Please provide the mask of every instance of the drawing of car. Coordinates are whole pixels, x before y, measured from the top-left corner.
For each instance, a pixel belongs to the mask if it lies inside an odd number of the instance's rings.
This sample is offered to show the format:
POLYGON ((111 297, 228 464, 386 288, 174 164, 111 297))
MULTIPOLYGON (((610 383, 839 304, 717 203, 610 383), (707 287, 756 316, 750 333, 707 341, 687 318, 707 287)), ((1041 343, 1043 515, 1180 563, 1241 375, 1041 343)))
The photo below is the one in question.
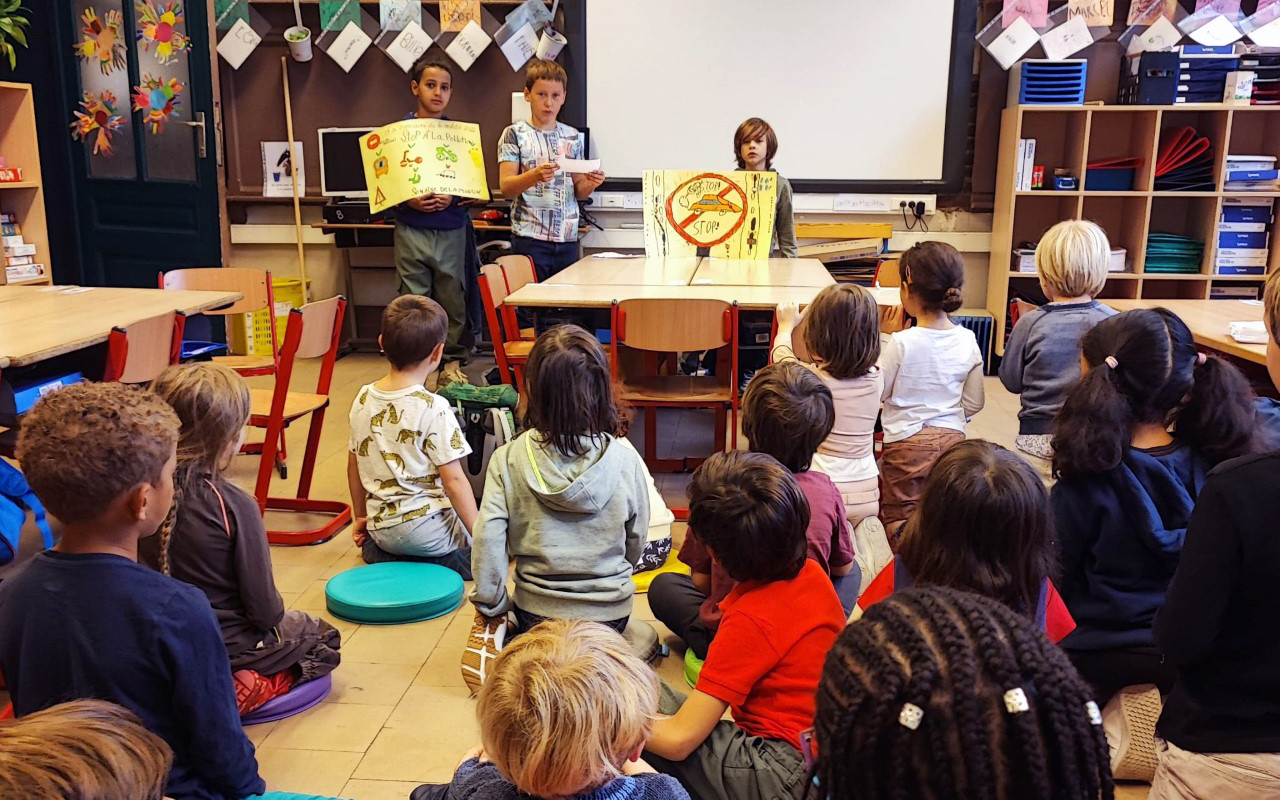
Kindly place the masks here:
POLYGON ((715 194, 708 193, 703 195, 702 199, 689 207, 689 210, 702 213, 711 212, 719 212, 722 214, 730 212, 740 212, 742 208, 715 194))

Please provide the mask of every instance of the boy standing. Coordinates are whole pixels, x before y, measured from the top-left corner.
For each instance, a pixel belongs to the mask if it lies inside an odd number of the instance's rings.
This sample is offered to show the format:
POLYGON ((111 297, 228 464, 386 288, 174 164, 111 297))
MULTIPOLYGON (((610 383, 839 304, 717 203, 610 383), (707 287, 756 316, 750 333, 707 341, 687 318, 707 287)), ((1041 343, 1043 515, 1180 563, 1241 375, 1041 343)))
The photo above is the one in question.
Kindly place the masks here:
POLYGON ((664 685, 659 711, 673 716, 658 718, 646 749, 654 768, 676 776, 694 797, 763 800, 799 795, 805 770, 801 754, 801 732, 811 727, 815 711, 815 694, 826 654, 845 625, 845 616, 830 579, 818 564, 806 556, 807 501, 790 472, 769 455, 734 451, 713 454, 695 471, 689 490, 690 506, 689 529, 737 584, 720 603, 722 618, 693 693, 684 699, 664 685), (733 721, 720 718, 732 707, 733 721))
POLYGON ((231 674, 218 624, 202 591, 137 564, 138 539, 153 535, 171 508, 179 421, 170 407, 154 393, 114 383, 81 383, 64 388, 43 397, 22 421, 17 454, 28 480, 47 509, 63 523, 63 535, 56 547, 38 555, 0 586, 0 669, 7 679, 16 715, 22 716, 77 698, 107 699, 131 710, 175 751, 165 793, 176 800, 236 800, 265 791, 251 745, 241 729, 231 674))
POLYGON ((348 472, 354 520, 352 533, 366 563, 403 560, 441 564, 471 580, 470 534, 477 512, 474 495, 460 461, 471 453, 449 402, 426 389, 426 381, 441 361, 448 319, 441 306, 428 298, 402 294, 384 309, 379 344, 391 365, 388 375, 360 389, 351 409, 348 472))
POLYGON ((585 157, 583 136, 575 129, 556 120, 567 92, 567 76, 563 68, 553 61, 535 60, 527 68, 524 95, 531 107, 531 119, 507 126, 499 140, 498 153, 500 188, 503 196, 511 199, 512 248, 515 253, 529 256, 533 260, 539 280, 546 280, 578 260, 579 201, 587 199, 605 179, 603 171, 570 174, 561 171, 557 163, 558 158, 580 159, 585 157))
MULTIPOLYGON (((468 213, 460 197, 428 193, 408 201, 397 208, 394 235, 394 258, 400 282, 399 293, 433 298, 448 314, 448 329, 443 356, 448 363, 445 369, 446 382, 452 382, 461 371, 460 364, 468 354, 461 340, 467 316, 465 267, 467 241, 466 226, 470 224, 468 213)), ((417 108, 409 118, 445 119, 444 111, 450 101, 452 76, 450 66, 425 54, 413 66, 410 87, 417 101, 417 108)))

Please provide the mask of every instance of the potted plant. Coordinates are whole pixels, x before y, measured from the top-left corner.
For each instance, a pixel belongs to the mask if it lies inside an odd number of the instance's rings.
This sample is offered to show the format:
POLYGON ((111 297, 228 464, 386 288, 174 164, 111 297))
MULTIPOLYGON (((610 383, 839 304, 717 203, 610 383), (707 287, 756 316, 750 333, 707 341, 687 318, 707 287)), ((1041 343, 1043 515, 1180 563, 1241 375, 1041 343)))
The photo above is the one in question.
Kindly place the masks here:
POLYGON ((306 62, 311 60, 312 54, 311 31, 302 24, 301 10, 299 0, 294 0, 295 24, 284 31, 284 36, 292 58, 299 62, 306 62))
POLYGON ((0 56, 7 56, 10 69, 16 68, 16 51, 14 43, 28 47, 25 29, 30 23, 29 19, 23 14, 22 0, 0 0, 0 56))

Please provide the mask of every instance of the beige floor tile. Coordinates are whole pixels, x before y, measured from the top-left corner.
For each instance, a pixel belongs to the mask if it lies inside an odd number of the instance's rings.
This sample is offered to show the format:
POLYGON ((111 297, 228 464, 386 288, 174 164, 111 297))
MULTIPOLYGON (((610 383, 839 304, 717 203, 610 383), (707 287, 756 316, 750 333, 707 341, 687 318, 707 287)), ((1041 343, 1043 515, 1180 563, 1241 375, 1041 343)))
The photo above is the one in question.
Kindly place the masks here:
POLYGON ((282 592, 303 592, 326 571, 324 567, 312 565, 308 566, 275 565, 273 570, 278 590, 282 592))
POLYGON ((326 602, 325 589, 328 578, 320 578, 313 581, 298 593, 297 597, 289 607, 304 610, 310 610, 314 611, 326 609, 326 602))
POLYGON ((462 754, 478 742, 478 729, 474 715, 474 702, 464 688, 440 688, 411 686, 353 774, 352 778, 429 782, 446 782, 451 776, 462 754))
POLYGON ((264 747, 298 750, 316 750, 354 752, 364 752, 376 736, 394 709, 392 705, 362 705, 346 703, 323 703, 305 712, 282 720, 263 742, 264 747))
POLYGON ((460 671, 462 645, 454 647, 441 643, 434 651, 414 677, 412 685, 419 687, 428 687, 467 688, 460 671))
POLYGON ((342 798, 352 800, 406 800, 411 792, 421 784, 416 781, 395 781, 354 779, 349 781, 340 794, 342 798))
POLYGON ((260 746, 266 738, 274 729, 278 721, 273 721, 255 725, 244 726, 243 729, 250 742, 256 747, 260 746))
POLYGON ((343 662, 423 665, 441 639, 449 622, 448 616, 434 620, 408 625, 385 626, 363 625, 342 648, 343 662))
POLYGON ((396 664, 379 664, 355 662, 344 662, 333 672, 333 690, 325 702, 334 703, 349 703, 384 706, 393 706, 398 703, 418 672, 418 668, 412 665, 396 664))
POLYGON ((630 617, 635 620, 654 620, 655 618, 650 608, 647 593, 636 592, 633 596, 633 605, 630 617))
POLYGON ((363 755, 357 752, 338 752, 311 750, 298 750, 264 747, 257 750, 260 774, 266 782, 269 790, 293 792, 338 797, 363 755))
MULTIPOLYGON (((350 551, 346 552, 329 565, 322 574, 322 578, 326 580, 333 577, 342 572, 367 565, 353 546, 350 551)), ((339 535, 350 540, 349 532, 343 531, 339 535)))
POLYGON ((273 565, 308 566, 328 567, 353 548, 350 537, 341 532, 337 536, 321 544, 306 546, 272 546, 271 555, 273 565))

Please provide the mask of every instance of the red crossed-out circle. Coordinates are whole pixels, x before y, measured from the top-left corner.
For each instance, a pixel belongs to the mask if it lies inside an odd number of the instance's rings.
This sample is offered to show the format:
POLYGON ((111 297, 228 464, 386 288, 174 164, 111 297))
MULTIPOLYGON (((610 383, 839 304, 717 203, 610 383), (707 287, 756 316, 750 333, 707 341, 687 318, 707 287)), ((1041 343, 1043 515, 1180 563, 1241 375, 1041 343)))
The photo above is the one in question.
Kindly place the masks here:
POLYGON ((687 241, 697 246, 708 247, 722 243, 734 235, 742 225, 747 215, 747 197, 745 191, 731 180, 722 174, 708 172, 697 175, 684 182, 668 196, 666 204, 666 214, 668 220, 678 234, 687 241), (738 218, 725 234, 712 241, 705 241, 697 238, 686 230, 687 226, 702 216, 703 211, 694 211, 680 221, 675 218, 673 206, 674 199, 688 185, 697 181, 711 179, 723 182, 727 186, 717 196, 722 199, 735 192, 741 199, 741 211, 737 212, 738 218))

